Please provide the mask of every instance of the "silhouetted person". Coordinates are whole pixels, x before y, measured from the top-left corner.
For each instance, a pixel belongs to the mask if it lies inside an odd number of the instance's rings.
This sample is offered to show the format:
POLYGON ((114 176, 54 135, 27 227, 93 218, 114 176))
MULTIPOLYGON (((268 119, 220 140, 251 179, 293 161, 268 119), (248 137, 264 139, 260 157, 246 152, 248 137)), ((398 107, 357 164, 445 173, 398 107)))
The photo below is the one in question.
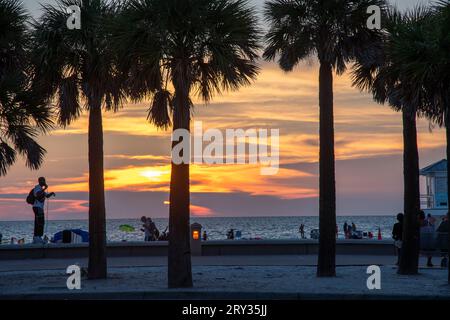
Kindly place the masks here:
POLYGON ((150 225, 150 221, 146 216, 142 216, 141 218, 141 222, 143 223, 141 230, 142 231, 144 232, 144 241, 151 241, 152 239, 151 229, 150 225))
POLYGON ((431 214, 427 214, 427 220, 429 224, 429 225, 434 226, 436 222, 436 218, 434 218, 431 214))
POLYGON ((401 254, 402 243, 403 231, 403 221, 404 217, 403 213, 398 213, 397 216, 397 220, 398 222, 394 224, 392 233, 392 237, 394 240, 395 247, 397 248, 397 263, 395 264, 399 265, 400 258, 401 254))
POLYGON ((442 260, 441 261, 441 267, 443 268, 447 268, 448 264, 448 243, 449 221, 449 214, 448 211, 446 215, 440 224, 437 230, 438 234, 438 236, 437 240, 441 253, 442 260))
POLYGON ((203 238, 202 236, 203 240, 203 241, 207 241, 208 239, 207 232, 205 231, 203 231, 203 238))
POLYGON ((427 219, 423 210, 420 210, 419 215, 418 213, 418 218, 420 229, 420 237, 421 247, 423 254, 427 256, 427 267, 433 267, 432 260, 432 254, 430 251, 431 244, 429 243, 430 239, 428 239, 429 232, 428 232, 432 227, 427 219), (423 237, 426 235, 428 237, 423 237))
POLYGON ((343 226, 343 229, 346 240, 348 237, 348 225, 346 221, 343 226))
POLYGON ((33 243, 43 243, 42 237, 44 232, 45 218, 44 207, 46 199, 52 197, 50 196, 55 196, 55 192, 47 193, 48 186, 44 177, 40 177, 38 180, 38 185, 36 185, 33 191, 33 196, 34 194, 35 200, 33 206, 33 211, 35 216, 34 227, 34 234, 33 243))
POLYGON ((302 239, 303 239, 307 238, 305 237, 304 224, 301 224, 299 228, 299 232, 302 239))
POLYGON ((150 241, 155 241, 159 239, 160 234, 158 229, 155 224, 149 216, 148 219, 147 217, 150 233, 150 241))

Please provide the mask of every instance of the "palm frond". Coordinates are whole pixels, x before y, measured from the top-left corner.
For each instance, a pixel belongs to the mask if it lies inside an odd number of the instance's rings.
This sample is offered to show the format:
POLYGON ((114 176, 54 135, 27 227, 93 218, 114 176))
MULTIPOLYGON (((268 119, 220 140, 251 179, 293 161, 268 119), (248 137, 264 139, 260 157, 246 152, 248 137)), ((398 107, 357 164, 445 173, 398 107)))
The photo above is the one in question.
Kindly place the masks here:
POLYGON ((5 142, 2 140, 0 140, 0 176, 2 176, 6 175, 9 168, 9 167, 13 165, 16 159, 16 151, 5 142))
POLYGON ((171 114, 173 109, 172 94, 167 90, 159 89, 154 95, 151 103, 151 107, 149 108, 148 113, 147 119, 158 128, 161 128, 165 130, 172 124, 171 119, 171 114))
POLYGON ((72 121, 76 120, 80 116, 81 112, 80 108, 79 99, 78 82, 77 75, 72 75, 72 76, 62 79, 59 86, 58 99, 58 121, 60 125, 64 126, 70 125, 72 121))
POLYGON ((42 163, 45 152, 34 139, 38 134, 47 132, 52 126, 52 118, 51 109, 42 96, 35 94, 30 83, 32 76, 32 69, 30 61, 30 51, 31 39, 27 25, 29 17, 24 9, 22 2, 14 0, 0 0, 0 138, 0 175, 5 175, 10 166, 15 162, 17 152, 26 157, 26 163, 30 168, 37 169, 42 163))

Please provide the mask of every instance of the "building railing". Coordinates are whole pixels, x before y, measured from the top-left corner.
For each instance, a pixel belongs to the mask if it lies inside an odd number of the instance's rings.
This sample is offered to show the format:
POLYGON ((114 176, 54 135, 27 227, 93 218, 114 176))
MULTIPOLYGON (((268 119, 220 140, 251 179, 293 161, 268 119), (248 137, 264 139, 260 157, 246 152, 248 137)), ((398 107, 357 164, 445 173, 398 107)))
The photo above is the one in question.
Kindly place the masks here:
POLYGON ((420 195, 420 205, 422 209, 426 209, 435 208, 434 197, 433 195, 420 195))

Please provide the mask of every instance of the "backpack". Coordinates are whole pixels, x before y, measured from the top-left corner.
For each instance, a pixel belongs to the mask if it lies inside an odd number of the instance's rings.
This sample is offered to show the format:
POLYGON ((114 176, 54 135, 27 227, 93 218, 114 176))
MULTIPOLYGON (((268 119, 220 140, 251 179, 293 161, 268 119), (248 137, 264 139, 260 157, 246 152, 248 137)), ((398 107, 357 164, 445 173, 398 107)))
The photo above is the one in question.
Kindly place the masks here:
POLYGON ((26 202, 30 205, 34 205, 36 198, 34 194, 34 189, 31 189, 31 190, 26 198, 26 202))

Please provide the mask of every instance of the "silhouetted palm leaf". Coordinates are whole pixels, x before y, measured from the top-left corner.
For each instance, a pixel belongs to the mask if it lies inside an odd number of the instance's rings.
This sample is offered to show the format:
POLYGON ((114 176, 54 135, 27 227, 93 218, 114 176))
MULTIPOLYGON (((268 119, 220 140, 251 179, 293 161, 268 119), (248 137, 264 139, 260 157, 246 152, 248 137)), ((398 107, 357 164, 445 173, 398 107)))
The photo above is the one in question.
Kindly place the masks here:
POLYGON ((166 90, 161 89, 156 92, 153 96, 151 106, 148 112, 148 120, 159 128, 167 129, 171 124, 171 112, 173 108, 172 98, 170 92, 166 90))
POLYGON ((38 169, 43 161, 45 151, 35 140, 39 132, 45 132, 50 129, 52 125, 50 109, 42 98, 31 93, 29 80, 30 60, 28 54, 30 42, 27 26, 28 17, 21 2, 14 0, 0 0, 0 176, 6 174, 9 167, 15 162, 17 152, 25 157, 27 166, 32 169, 38 169))

